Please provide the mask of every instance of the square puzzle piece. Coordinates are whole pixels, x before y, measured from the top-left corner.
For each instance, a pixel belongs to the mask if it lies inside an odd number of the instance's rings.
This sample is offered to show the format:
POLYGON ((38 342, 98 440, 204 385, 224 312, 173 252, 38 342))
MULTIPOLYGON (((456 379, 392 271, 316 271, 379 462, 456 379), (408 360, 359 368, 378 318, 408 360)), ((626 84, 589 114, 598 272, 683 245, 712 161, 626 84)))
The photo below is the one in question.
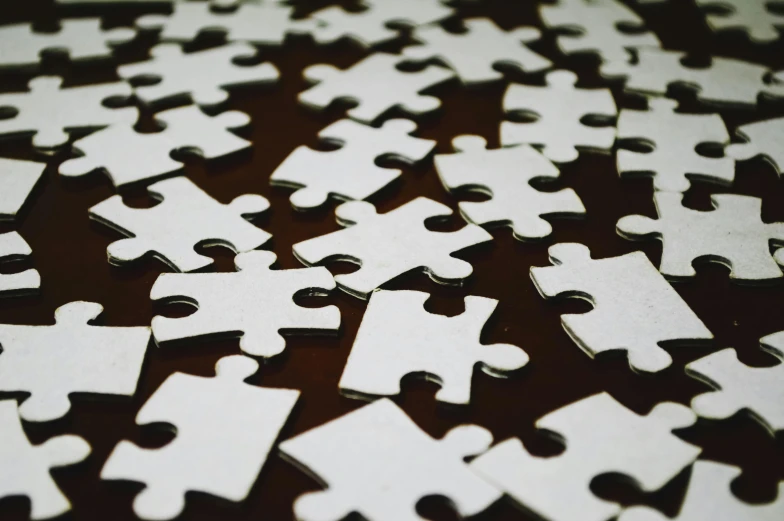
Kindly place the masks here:
MULTIPOLYGON (((41 282, 40 274, 34 269, 29 269, 19 273, 0 273, 0 297, 11 296, 35 292, 40 288, 41 282)), ((23 259, 31 255, 32 250, 26 241, 16 232, 0 233, 0 263, 11 262, 23 259)))
POLYGON ((23 207, 35 187, 40 180, 46 167, 46 163, 0 158, 0 220, 14 220, 17 214, 23 207))

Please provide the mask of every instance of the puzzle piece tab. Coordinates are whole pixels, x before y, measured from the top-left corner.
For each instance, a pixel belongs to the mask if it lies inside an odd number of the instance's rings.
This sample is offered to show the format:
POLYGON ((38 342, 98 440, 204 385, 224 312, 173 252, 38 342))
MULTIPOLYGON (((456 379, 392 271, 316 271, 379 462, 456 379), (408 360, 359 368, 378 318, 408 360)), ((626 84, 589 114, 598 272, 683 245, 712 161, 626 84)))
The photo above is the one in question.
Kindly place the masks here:
POLYGON ((33 190, 41 178, 46 167, 46 163, 0 158, 0 220, 14 220, 17 214, 25 204, 33 190))
POLYGON ((743 143, 731 144, 725 150, 729 156, 737 160, 747 160, 760 155, 772 165, 780 176, 784 173, 784 118, 774 118, 768 120, 742 125, 737 129, 736 133, 747 142, 743 143))
POLYGON ((706 15, 707 24, 715 32, 723 32, 727 30, 739 30, 745 32, 752 42, 759 44, 772 43, 780 38, 779 29, 784 28, 784 13, 774 11, 771 6, 781 7, 784 3, 780 0, 696 0, 696 4, 703 8, 720 8, 720 11, 709 11, 706 15))
MULTIPOLYGON (((29 269, 19 273, 10 274, 4 273, 0 274, 0 297, 17 295, 35 291, 40 288, 41 283, 41 279, 37 270, 33 269, 29 269)), ((9 232, 0 235, 0 263, 10 262, 23 259, 31 255, 32 251, 30 247, 24 239, 16 232, 9 232)))

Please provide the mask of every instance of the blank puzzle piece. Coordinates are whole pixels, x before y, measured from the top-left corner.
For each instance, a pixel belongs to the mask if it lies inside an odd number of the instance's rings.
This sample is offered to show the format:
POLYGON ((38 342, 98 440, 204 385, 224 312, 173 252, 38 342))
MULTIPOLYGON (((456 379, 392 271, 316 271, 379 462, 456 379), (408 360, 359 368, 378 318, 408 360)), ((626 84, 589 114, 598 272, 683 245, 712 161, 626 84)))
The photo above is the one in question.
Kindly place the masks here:
POLYGON ((423 308, 430 294, 416 291, 391 291, 377 290, 372 295, 338 386, 343 392, 380 396, 399 395, 401 379, 410 374, 425 374, 442 385, 436 396, 436 400, 456 404, 469 404, 471 397, 471 381, 474 367, 480 363, 484 372, 493 376, 502 377, 508 372, 518 369, 528 363, 528 356, 521 348, 507 344, 482 345, 479 341, 482 330, 495 309, 498 301, 476 296, 465 297, 465 311, 460 315, 453 317, 431 314, 423 308))
POLYGON ((241 334, 240 347, 248 355, 268 357, 280 354, 285 348, 286 342, 280 331, 296 332, 302 334, 337 333, 340 326, 340 311, 334 306, 314 309, 297 306, 293 299, 297 294, 325 295, 335 287, 335 280, 325 267, 290 270, 270 270, 277 257, 274 253, 266 251, 251 251, 235 256, 236 273, 161 274, 151 289, 151 300, 165 299, 178 302, 194 302, 199 308, 192 316, 174 319, 160 316, 154 317, 152 323, 154 338, 159 344, 200 337, 230 334, 241 334))
POLYGON ((339 150, 327 152, 316 151, 304 146, 296 148, 273 173, 270 179, 271 184, 292 187, 299 189, 290 198, 293 207, 299 210, 313 209, 325 204, 330 197, 346 200, 363 200, 369 198, 401 175, 400 170, 379 167, 374 163, 382 156, 390 155, 409 163, 415 163, 424 160, 436 146, 436 142, 410 136, 418 126, 411 120, 399 119, 386 121, 379 129, 345 119, 335 122, 318 133, 321 140, 342 145, 339 150))
POLYGON ((15 400, 2 400, 0 404, 0 432, 3 438, 0 447, 0 498, 22 495, 28 497, 31 504, 30 519, 35 520, 55 518, 71 510, 70 503, 57 486, 50 474, 50 469, 73 465, 83 461, 91 452, 90 446, 83 438, 73 435, 64 435, 51 438, 41 445, 32 446, 23 431, 15 400))
POLYGON ((695 397, 692 402, 692 408, 701 417, 719 420, 728 418, 742 410, 748 413, 774 435, 784 430, 784 362, 784 331, 760 339, 762 347, 776 357, 779 362, 776 366, 760 368, 750 367, 740 362, 734 349, 729 348, 707 356, 687 365, 686 370, 687 374, 709 385, 716 390, 695 397))
POLYGON ((670 192, 686 192, 690 187, 689 175, 727 185, 735 180, 735 161, 729 157, 707 157, 696 152, 697 146, 707 144, 728 145, 730 137, 723 120, 719 114, 685 114, 676 112, 677 102, 672 99, 648 99, 649 111, 621 110, 617 126, 618 139, 631 140, 650 146, 652 151, 645 153, 622 150, 617 151, 617 166, 621 177, 644 173, 652 175, 655 189, 670 192))
POLYGON ((582 244, 565 243, 550 246, 549 253, 553 267, 531 267, 531 277, 539 292, 544 298, 553 298, 561 295, 588 300, 595 308, 584 314, 562 316, 562 325, 573 341, 591 357, 606 351, 626 350, 631 369, 642 372, 659 372, 672 364, 671 356, 659 345, 663 342, 695 343, 712 339, 713 335, 654 267, 643 252, 636 252, 617 257, 604 259, 591 259, 589 249, 582 244))
POLYGON ((353 513, 375 521, 422 521, 416 510, 416 503, 425 496, 437 495, 447 497, 461 518, 481 513, 500 497, 500 492, 469 470, 463 459, 485 451, 492 442, 492 434, 484 428, 472 425, 461 425, 450 430, 442 440, 435 440, 423 431, 390 400, 381 399, 361 408, 281 443, 279 447, 281 452, 328 486, 327 490, 305 493, 294 502, 295 518, 302 521, 338 521, 353 513))
POLYGON ((41 178, 46 167, 45 163, 3 158, 0 158, 0 220, 14 220, 28 199, 33 190, 41 178))
POLYGON ((443 185, 452 193, 458 193, 462 189, 490 195, 491 200, 479 202, 462 202, 458 205, 461 213, 468 222, 479 225, 503 224, 511 227, 515 238, 519 240, 544 238, 552 233, 552 226, 541 216, 572 216, 585 214, 585 209, 580 199, 572 189, 565 189, 555 192, 542 192, 531 186, 530 182, 535 179, 557 179, 561 173, 551 162, 531 147, 524 145, 487 151, 485 140, 478 136, 459 136, 452 141, 457 154, 435 156, 435 166, 443 185))
POLYGON ((187 95, 197 104, 207 106, 221 104, 230 97, 224 87, 275 82, 279 77, 278 71, 272 64, 267 62, 249 66, 243 66, 233 63, 234 59, 256 56, 257 50, 248 43, 235 43, 219 47, 186 54, 178 44, 159 44, 151 50, 152 59, 144 62, 125 65, 118 67, 119 76, 126 79, 141 78, 155 78, 161 80, 156 85, 137 86, 134 90, 137 97, 146 104, 153 104, 175 97, 187 95))
POLYGON ((781 7, 784 3, 780 0, 696 0, 697 5, 704 8, 722 8, 721 12, 711 11, 706 16, 707 25, 715 32, 721 32, 734 29, 742 31, 755 43, 772 43, 780 38, 778 28, 784 28, 784 14, 771 10, 771 6, 781 7))
POLYGON ((691 426, 696 420, 694 413, 683 405, 667 402, 658 404, 649 414, 642 416, 630 411, 606 393, 600 393, 568 405, 546 415, 536 422, 536 426, 553 434, 567 446, 563 453, 554 457, 539 457, 530 455, 519 439, 511 438, 497 445, 471 462, 470 467, 512 498, 523 507, 545 521, 605 521, 615 518, 621 511, 621 505, 595 496, 589 488, 593 479, 603 474, 616 473, 629 478, 645 492, 653 492, 664 486, 697 458, 702 449, 683 441, 672 434, 673 430, 691 426))
POLYGON ((69 138, 65 130, 92 130, 114 124, 134 125, 138 116, 138 110, 134 107, 110 109, 104 106, 103 102, 111 98, 119 98, 130 99, 133 93, 130 85, 124 82, 118 82, 65 88, 61 90, 62 78, 53 76, 43 76, 32 79, 28 84, 29 92, 0 93, 0 110, 10 107, 16 111, 16 116, 0 120, 0 136, 33 134, 33 145, 42 148, 53 148, 66 144, 69 138))
POLYGON ((55 311, 55 325, 41 326, 0 324, 0 392, 27 392, 31 396, 24 400, 19 409, 20 415, 26 421, 44 422, 59 419, 68 413, 71 406, 69 398, 73 393, 86 393, 97 395, 131 396, 135 393, 150 335, 150 327, 97 327, 88 323, 100 315, 103 309, 100 304, 78 301, 61 306, 55 311))
POLYGON ((731 157, 737 160, 746 160, 760 155, 772 165, 780 176, 784 173, 784 118, 774 118, 768 120, 742 125, 737 129, 736 133, 747 142, 728 145, 725 151, 731 157))
POLYGON ((177 271, 185 272, 192 271, 211 265, 214 259, 196 253, 195 246, 199 245, 228 247, 237 254, 255 249, 267 242, 271 235, 249 223, 246 219, 267 210, 270 204, 264 197, 254 194, 240 195, 228 204, 218 202, 184 176, 157 182, 147 188, 151 196, 162 201, 152 208, 139 209, 126 206, 118 194, 92 207, 89 211, 90 217, 130 237, 110 244, 107 249, 109 261, 114 264, 127 263, 151 254, 177 271))
POLYGON ((0 27, 0 68, 38 68, 42 53, 56 51, 67 53, 71 61, 85 61, 111 57, 112 47, 132 40, 137 33, 129 28, 116 28, 105 30, 101 28, 100 18, 61 19, 59 31, 52 33, 41 33, 33 31, 31 23, 10 24, 0 27))
MULTIPOLYGON (((674 278, 689 278, 697 275, 692 263, 702 258, 723 264, 731 269, 730 278, 741 281, 762 281, 782 277, 782 272, 771 254, 771 242, 784 247, 784 223, 764 223, 761 219, 762 200, 754 197, 730 194, 711 195, 714 210, 706 212, 691 209, 682 205, 682 194, 662 192, 657 192, 654 197, 659 219, 652 219, 639 215, 627 216, 618 221, 617 228, 620 235, 633 240, 655 237, 662 241, 663 247, 660 272, 666 276, 674 278)), ((779 250, 774 257, 784 265, 784 250, 779 250)))
POLYGON ((519 112, 529 116, 536 116, 536 121, 524 123, 505 121, 500 124, 501 145, 531 144, 541 146, 546 157, 554 162, 569 162, 578 159, 578 147, 609 152, 614 144, 616 132, 614 127, 597 128, 585 125, 580 121, 587 116, 610 118, 617 116, 617 107, 609 89, 576 89, 577 75, 569 71, 559 70, 546 74, 546 87, 513 84, 508 87, 503 100, 503 107, 506 112, 519 112))
POLYGON ((300 93, 298 98, 301 103, 317 110, 324 110, 335 100, 349 100, 357 103, 357 106, 348 110, 348 115, 353 119, 366 123, 371 123, 389 109, 399 107, 405 111, 414 115, 419 115, 439 109, 441 103, 438 98, 420 94, 420 92, 455 77, 454 73, 446 68, 431 65, 419 72, 402 72, 395 67, 401 61, 401 57, 387 54, 373 54, 345 70, 340 70, 331 65, 321 64, 308 67, 304 72, 305 78, 316 85, 300 93))
POLYGON ((734 466, 699 459, 693 467, 685 499, 678 515, 674 518, 667 517, 657 511, 645 506, 636 506, 625 509, 617 521, 736 521, 740 520, 753 521, 778 521, 784 518, 784 482, 779 482, 777 499, 773 503, 756 505, 744 503, 738 500, 731 491, 731 484, 741 473, 741 469, 734 466))
POLYGON ((212 159, 250 148, 250 142, 237 136, 228 130, 249 125, 250 119, 244 112, 229 111, 210 117, 194 106, 184 106, 157 113, 155 118, 166 127, 158 133, 137 133, 131 125, 114 125, 75 141, 73 146, 84 156, 67 160, 60 165, 59 174, 70 177, 77 177, 89 174, 97 170, 105 172, 116 187, 153 179, 181 170, 183 166, 181 162, 171 158, 171 152, 178 150, 185 150, 196 153, 206 159, 212 159))
POLYGON ((263 388, 248 384, 243 381, 258 371, 258 363, 247 357, 236 355, 222 358, 216 365, 216 376, 211 378, 176 373, 168 377, 139 411, 135 423, 142 425, 164 422, 177 428, 174 441, 159 449, 143 449, 128 441, 120 441, 100 471, 103 480, 128 480, 146 484, 134 501, 134 513, 144 520, 166 520, 176 518, 184 509, 186 492, 199 492, 236 502, 244 500, 249 493, 300 394, 298 390, 263 388))
MULTIPOLYGON (((19 273, 10 274, 4 273, 0 273, 0 297, 5 296, 13 296, 35 291, 40 288, 41 282, 40 274, 34 269, 29 269, 19 273)), ((31 255, 32 251, 27 242, 16 232, 0 233, 0 263, 11 262, 23 259, 31 255)))
POLYGON ((540 5, 539 12, 545 26, 552 29, 568 29, 577 34, 560 35, 557 39, 558 46, 563 53, 568 54, 588 52, 598 54, 603 62, 625 61, 627 57, 626 49, 632 48, 649 47, 659 48, 661 44, 655 34, 649 31, 644 31, 644 21, 632 10, 617 0, 560 0, 556 5, 540 5), (622 31, 619 26, 635 28, 634 32, 622 31))
POLYGON ((415 39, 423 44, 403 49, 403 54, 408 60, 421 61, 437 58, 453 69, 464 84, 469 85, 503 79, 503 74, 493 68, 496 64, 511 64, 526 72, 536 72, 549 68, 553 63, 521 44, 535 41, 540 38, 540 30, 530 27, 520 27, 510 31, 502 31, 491 19, 473 18, 464 21, 468 32, 459 34, 451 33, 436 25, 430 25, 417 28, 413 34, 415 39))
POLYGON ((472 273, 473 269, 469 263, 451 256, 454 252, 492 240, 492 236, 480 227, 470 224, 455 232, 431 232, 424 225, 425 220, 436 217, 445 217, 453 214, 450 208, 427 198, 420 197, 384 214, 378 214, 372 204, 358 201, 345 203, 336 209, 337 221, 348 228, 298 243, 293 246, 294 255, 307 266, 332 260, 341 260, 361 265, 360 269, 352 273, 334 276, 340 289, 365 300, 372 291, 391 279, 415 269, 423 269, 434 281, 445 284, 459 284, 472 273))

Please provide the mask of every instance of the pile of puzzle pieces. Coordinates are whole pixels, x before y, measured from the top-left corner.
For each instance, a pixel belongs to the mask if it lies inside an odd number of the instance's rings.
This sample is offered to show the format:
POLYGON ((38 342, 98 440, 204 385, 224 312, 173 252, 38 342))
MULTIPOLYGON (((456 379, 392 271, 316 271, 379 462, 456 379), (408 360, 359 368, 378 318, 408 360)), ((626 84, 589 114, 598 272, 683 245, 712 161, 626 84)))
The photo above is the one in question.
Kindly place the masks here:
MULTIPOLYGON (((67 417, 84 401, 122 397, 139 400, 153 349, 176 356, 219 338, 238 339, 238 352, 219 358, 212 376, 174 370, 135 406, 136 425, 170 424, 176 432, 171 442, 153 450, 120 438, 100 466, 100 479, 136 482, 133 514, 144 521, 183 518, 192 491, 237 503, 249 500, 268 459, 282 457, 317 479, 324 489, 301 494, 292 505, 292 517, 304 521, 338 521, 352 514, 371 521, 416 521, 420 499, 444 496, 461 518, 481 514, 502 500, 521 508, 520 515, 550 521, 663 521, 670 518, 654 506, 630 506, 598 496, 591 485, 600 475, 619 474, 645 493, 655 493, 686 472, 689 480, 675 518, 680 521, 783 521, 784 480, 771 502, 749 504, 730 488, 741 471, 677 434, 700 421, 707 429, 740 414, 774 438, 784 435, 784 328, 758 331, 760 348, 771 356, 766 367, 748 366, 733 348, 718 345, 707 319, 690 306, 673 284, 693 280, 703 260, 725 265, 731 281, 764 292, 784 282, 784 222, 768 222, 762 199, 733 190, 738 167, 751 159, 764 159, 775 174, 784 176, 784 118, 758 118, 759 106, 784 105, 784 70, 717 55, 700 67, 648 27, 643 14, 660 15, 676 0, 557 0, 537 5, 538 25, 504 28, 490 18, 466 16, 490 0, 358 0, 352 9, 278 0, 46 0, 65 14, 73 3, 110 13, 117 3, 150 9, 130 27, 106 28, 100 18, 63 17, 53 32, 29 22, 0 25, 0 71, 31 74, 26 90, 0 89, 0 138, 25 140, 39 160, 0 158, 0 216, 12 230, 0 235, 0 262, 28 262, 22 271, 0 273, 0 298, 28 305, 47 288, 47 275, 36 268, 36 251, 19 232, 45 186, 65 182, 76 193, 82 176, 109 187, 114 195, 92 203, 83 215, 116 236, 105 252, 117 275, 150 258, 160 272, 148 290, 151 302, 191 304, 197 311, 180 319, 157 315, 148 323, 119 327, 95 324, 104 306, 81 300, 59 302, 52 325, 0 323, 0 497, 28 497, 30 520, 49 519, 67 514, 72 507, 50 470, 83 462, 91 453, 90 441, 68 432, 67 417), (566 448, 558 456, 540 457, 515 436, 496 442, 490 429, 457 423, 437 439, 418 426, 397 402, 404 380, 421 375, 438 384, 437 403, 487 408, 472 393, 477 366, 489 377, 525 376, 523 366, 536 370, 537 358, 526 346, 481 342, 500 301, 486 296, 466 294, 461 315, 449 316, 428 312, 429 291, 391 288, 390 283, 411 272, 423 273, 436 284, 459 286, 476 278, 472 262, 454 256, 474 247, 492 248, 510 232, 515 240, 547 253, 551 266, 528 266, 509 258, 518 280, 545 300, 587 299, 593 310, 560 316, 564 336, 592 359, 605 352, 624 352, 632 375, 665 385, 676 371, 702 383, 689 405, 663 400, 641 415, 630 398, 607 388, 542 414, 533 427, 555 435, 566 448), (318 119, 345 101, 351 107, 300 146, 231 201, 219 201, 189 177, 179 152, 200 156, 207 164, 261 146, 236 132, 253 124, 251 115, 225 106, 244 94, 260 98, 288 78, 265 57, 270 47, 284 53, 294 39, 325 50, 350 44, 364 56, 346 68, 314 63, 301 72, 308 85, 292 100, 318 119), (614 155, 620 184, 640 175, 651 179, 651 207, 625 216, 607 230, 621 239, 662 241, 656 264, 642 251, 592 256, 591 244, 550 240, 564 218, 592 219, 592 211, 574 188, 542 189, 542 181, 562 183, 561 171, 597 152, 614 155), (294 431, 290 424, 306 400, 301 390, 256 385, 261 364, 286 353, 289 337, 346 334, 332 296, 343 291, 363 316, 333 393, 353 399, 346 414, 294 431), (460 134, 447 144, 420 136, 421 122, 442 112, 437 90, 447 83, 466 91, 500 85, 498 136, 460 134), (268 211, 285 213, 259 193, 265 174, 303 219, 333 205, 337 225, 284 250, 252 220, 268 211), (421 195, 378 210, 404 174, 385 159, 431 168, 451 206, 421 195), (78 81, 81 62, 110 64, 117 80, 94 84, 78 81), (688 194, 696 182, 719 188, 709 212, 691 207, 688 194), (40 73, 51 53, 67 57, 77 83, 40 73), (227 247, 234 255, 235 271, 216 271, 201 247, 227 247), (144 37, 153 42, 146 60, 119 64, 122 49, 144 37), (64 431, 40 444, 30 442, 29 425, 53 422, 64 431), (159 203, 149 207, 130 206, 123 196, 140 187, 159 203), (678 368, 673 353, 691 346, 712 348, 678 368), (431 229, 431 220, 457 219, 454 209, 465 222, 444 232, 431 229), (721 112, 743 111, 745 123, 729 129, 721 112), (569 68, 574 59, 593 65, 589 81, 569 68), (355 263, 357 270, 335 275, 323 264, 355 263), (276 269, 284 254, 303 264, 297 269, 276 269), (138 129, 146 114, 162 128, 152 133, 138 129), (211 46, 192 47, 214 32, 223 40, 211 46), (678 89, 691 91, 690 103, 676 101, 678 89), (317 140, 332 151, 305 145, 317 140)), ((740 34, 753 45, 781 44, 784 10, 764 0, 697 0, 691 10, 718 39, 740 34)))

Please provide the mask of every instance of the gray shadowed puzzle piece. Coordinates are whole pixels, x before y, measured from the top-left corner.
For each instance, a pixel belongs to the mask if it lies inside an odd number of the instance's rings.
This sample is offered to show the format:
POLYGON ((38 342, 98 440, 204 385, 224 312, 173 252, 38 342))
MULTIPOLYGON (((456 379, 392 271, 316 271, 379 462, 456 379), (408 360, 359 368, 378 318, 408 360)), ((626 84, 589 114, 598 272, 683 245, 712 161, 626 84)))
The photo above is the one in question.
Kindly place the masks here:
POLYGON ((730 144, 724 151, 731 157, 739 161, 750 159, 757 156, 761 156, 772 165, 780 176, 784 173, 784 118, 775 118, 739 126, 735 132, 746 142, 730 144))
POLYGON ((754 44, 768 44, 780 39, 780 29, 784 28, 784 13, 774 11, 770 6, 775 6, 781 8, 784 4, 781 0, 696 0, 696 4, 703 8, 719 8, 718 12, 714 9, 706 14, 706 22, 713 31, 719 33, 729 30, 743 31, 754 44))
POLYGON ((14 220, 19 212, 25 204, 35 187, 40 180, 46 167, 44 163, 4 158, 0 158, 0 220, 14 220))
MULTIPOLYGON (((20 273, 4 273, 0 274, 0 297, 11 296, 28 293, 33 293, 39 289, 41 284, 41 277, 37 270, 33 269, 28 269, 20 273)), ((28 257, 32 254, 32 250, 26 241, 16 232, 0 233, 0 263, 10 262, 24 259, 28 257)))

